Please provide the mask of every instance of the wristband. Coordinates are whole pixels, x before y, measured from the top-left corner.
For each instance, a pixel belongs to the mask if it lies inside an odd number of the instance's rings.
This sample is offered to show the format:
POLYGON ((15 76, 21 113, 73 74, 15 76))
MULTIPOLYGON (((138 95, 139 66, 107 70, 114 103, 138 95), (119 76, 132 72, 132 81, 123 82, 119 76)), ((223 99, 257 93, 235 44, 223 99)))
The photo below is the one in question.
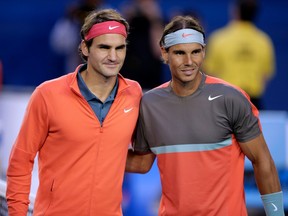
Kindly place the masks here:
POLYGON ((269 194, 261 195, 261 197, 264 207, 266 215, 267 216, 284 216, 283 198, 283 192, 282 191, 278 192, 269 194))

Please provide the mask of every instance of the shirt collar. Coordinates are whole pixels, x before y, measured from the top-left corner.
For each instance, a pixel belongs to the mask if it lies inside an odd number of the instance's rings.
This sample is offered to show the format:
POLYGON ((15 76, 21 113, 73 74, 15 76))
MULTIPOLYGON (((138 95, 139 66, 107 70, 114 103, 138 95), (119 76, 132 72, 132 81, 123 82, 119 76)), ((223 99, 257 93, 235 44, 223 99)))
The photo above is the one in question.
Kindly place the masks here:
MULTIPOLYGON (((81 93, 86 100, 89 101, 96 98, 98 100, 99 100, 88 88, 82 77, 80 73, 85 70, 87 69, 87 64, 84 64, 79 70, 77 74, 77 79, 79 88, 81 93)), ((108 101, 114 100, 116 96, 118 87, 118 79, 117 77, 116 82, 110 94, 106 100, 105 102, 108 101)))

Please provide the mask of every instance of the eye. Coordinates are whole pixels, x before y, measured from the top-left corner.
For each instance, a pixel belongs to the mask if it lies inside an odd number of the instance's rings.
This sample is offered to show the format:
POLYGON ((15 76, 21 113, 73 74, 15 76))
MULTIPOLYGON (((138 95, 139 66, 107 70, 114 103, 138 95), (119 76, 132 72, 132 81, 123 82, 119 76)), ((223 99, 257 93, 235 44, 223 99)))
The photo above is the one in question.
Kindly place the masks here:
POLYGON ((173 54, 180 55, 186 54, 184 52, 180 50, 177 50, 173 52, 175 53, 173 54))
POLYGON ((197 49, 193 51, 192 52, 193 55, 197 55, 201 53, 202 51, 202 49, 197 49))
POLYGON ((116 50, 124 50, 126 47, 126 45, 123 45, 116 47, 116 50))

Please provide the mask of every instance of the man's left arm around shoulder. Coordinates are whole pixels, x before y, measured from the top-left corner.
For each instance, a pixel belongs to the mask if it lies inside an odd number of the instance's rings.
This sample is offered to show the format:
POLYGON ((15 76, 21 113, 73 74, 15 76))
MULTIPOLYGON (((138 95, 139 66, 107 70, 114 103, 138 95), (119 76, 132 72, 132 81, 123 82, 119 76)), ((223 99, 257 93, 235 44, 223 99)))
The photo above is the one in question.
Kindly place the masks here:
POLYGON ((125 170, 125 172, 140 173, 142 173, 143 174, 148 172, 151 168, 154 162, 156 156, 152 153, 143 154, 139 154, 135 152, 131 149, 129 149, 128 152, 125 170))

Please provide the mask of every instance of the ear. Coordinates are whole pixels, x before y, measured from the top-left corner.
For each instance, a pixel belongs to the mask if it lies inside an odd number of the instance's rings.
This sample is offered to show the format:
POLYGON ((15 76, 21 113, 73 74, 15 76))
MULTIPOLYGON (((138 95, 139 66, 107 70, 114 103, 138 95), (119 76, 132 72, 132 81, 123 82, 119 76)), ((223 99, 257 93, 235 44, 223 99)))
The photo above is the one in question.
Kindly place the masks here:
POLYGON ((167 50, 163 47, 161 47, 161 55, 164 62, 164 63, 168 64, 168 54, 167 50))
POLYGON ((88 48, 84 40, 82 40, 81 43, 81 49, 82 53, 84 56, 88 56, 89 52, 88 48))

